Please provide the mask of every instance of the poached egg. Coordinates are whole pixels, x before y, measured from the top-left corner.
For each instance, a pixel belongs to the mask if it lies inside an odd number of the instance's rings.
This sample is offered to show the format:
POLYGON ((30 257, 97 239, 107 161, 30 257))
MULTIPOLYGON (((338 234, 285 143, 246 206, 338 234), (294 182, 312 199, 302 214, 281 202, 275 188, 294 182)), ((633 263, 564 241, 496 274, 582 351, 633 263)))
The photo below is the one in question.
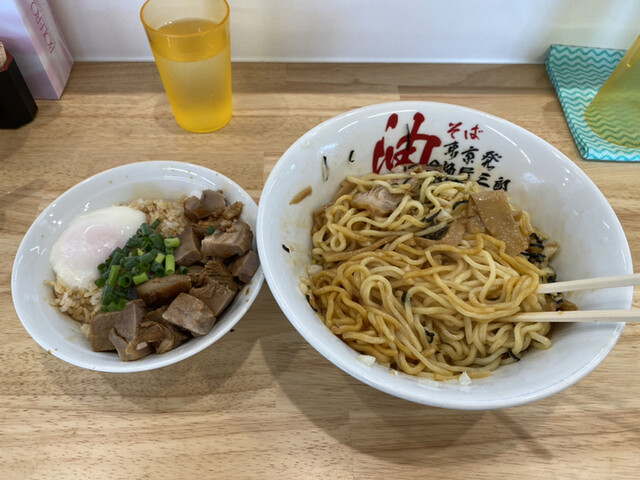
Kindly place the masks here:
POLYGON ((106 260, 116 247, 124 247, 129 238, 134 235, 141 224, 147 221, 146 214, 138 210, 124 206, 112 206, 87 213, 75 218, 63 232, 53 245, 50 256, 50 263, 59 280, 71 288, 88 289, 99 276, 97 267, 106 260))

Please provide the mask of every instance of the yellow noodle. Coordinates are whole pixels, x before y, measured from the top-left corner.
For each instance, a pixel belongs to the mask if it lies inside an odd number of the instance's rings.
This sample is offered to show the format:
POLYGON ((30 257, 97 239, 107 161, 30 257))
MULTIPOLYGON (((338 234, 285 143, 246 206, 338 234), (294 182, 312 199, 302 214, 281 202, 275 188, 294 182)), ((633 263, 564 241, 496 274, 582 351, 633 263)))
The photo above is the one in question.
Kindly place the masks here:
MULTIPOLYGON (((469 194, 481 191, 481 186, 463 176, 449 176, 433 170, 347 177, 355 188, 325 207, 312 236, 312 258, 322 269, 302 280, 307 286, 311 304, 330 330, 358 352, 374 356, 379 363, 409 374, 440 380, 453 378, 465 371, 473 378, 483 377, 499 366, 517 361, 520 354, 530 348, 545 349, 550 347, 550 323, 512 323, 500 320, 521 311, 541 311, 545 305, 545 296, 536 294, 537 286, 550 268, 536 266, 521 255, 514 257, 505 253, 505 243, 485 233, 465 233, 459 245, 435 244, 425 248, 417 241, 453 222, 453 207, 469 200, 469 194), (393 212, 383 217, 375 217, 366 210, 354 208, 351 203, 355 194, 383 186, 392 194, 404 195, 393 212), (410 193, 411 186, 405 181, 417 178, 421 186, 410 193), (368 247, 393 234, 393 238, 367 252, 368 247), (330 257, 344 261, 327 262, 323 255, 326 251, 330 257)), ((522 234, 527 237, 535 231, 527 213, 511 207, 522 234)))

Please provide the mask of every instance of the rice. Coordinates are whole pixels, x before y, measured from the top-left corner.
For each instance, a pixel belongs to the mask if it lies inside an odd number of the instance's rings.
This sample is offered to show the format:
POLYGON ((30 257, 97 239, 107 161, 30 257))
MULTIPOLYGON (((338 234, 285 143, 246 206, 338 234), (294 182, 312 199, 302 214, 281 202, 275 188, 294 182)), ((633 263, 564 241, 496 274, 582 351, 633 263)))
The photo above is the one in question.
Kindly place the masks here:
POLYGON ((67 314, 74 320, 85 323, 89 322, 101 309, 101 302, 103 289, 93 285, 88 289, 75 289, 69 287, 57 278, 55 281, 45 281, 46 285, 53 287, 54 299, 51 301, 51 305, 56 306, 62 312, 67 314))
POLYGON ((183 201, 149 200, 138 199, 129 203, 127 206, 144 212, 147 216, 148 224, 158 219, 162 220, 156 231, 166 237, 173 236, 178 236, 187 226, 187 222, 184 214, 183 201))
MULTIPOLYGON (((101 309, 101 305, 103 289, 92 284, 88 289, 80 289, 69 287, 56 277, 55 281, 46 280, 45 284, 53 288, 54 298, 50 303, 62 312, 67 314, 74 320, 87 324, 101 309)), ((147 222, 151 223, 160 218, 161 222, 156 231, 166 237, 177 236, 186 228, 187 224, 182 201, 152 200, 139 199, 129 203, 127 206, 144 212, 147 216, 147 222)))

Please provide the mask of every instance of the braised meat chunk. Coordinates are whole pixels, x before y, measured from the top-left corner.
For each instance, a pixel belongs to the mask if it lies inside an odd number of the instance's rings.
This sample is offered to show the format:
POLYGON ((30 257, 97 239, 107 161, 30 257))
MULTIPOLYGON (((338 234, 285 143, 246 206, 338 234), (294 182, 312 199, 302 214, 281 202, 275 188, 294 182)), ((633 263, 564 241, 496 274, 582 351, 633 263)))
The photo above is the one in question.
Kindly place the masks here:
POLYGON ((115 350, 115 348, 109 337, 110 332, 114 329, 115 323, 121 319, 122 315, 122 311, 116 311, 114 312, 102 312, 95 315, 91 321, 89 333, 89 340, 93 351, 110 351, 115 350))
POLYGON ((188 292, 191 287, 191 279, 189 275, 170 275, 163 277, 157 277, 136 286, 136 292, 139 298, 142 299, 147 306, 159 305, 170 301, 182 292, 188 292))
POLYGON ((177 328, 167 322, 162 318, 162 314, 167 310, 168 305, 165 305, 160 308, 153 311, 147 314, 144 322, 140 324, 135 340, 138 345, 144 342, 152 346, 155 352, 159 354, 165 353, 177 347, 186 341, 189 337, 177 328))
POLYGON ((402 195, 392 194, 383 186, 377 186, 368 191, 357 193, 353 198, 351 202, 352 206, 361 209, 365 209, 375 216, 381 216, 388 215, 396 209, 402 199, 402 195))
POLYGON ((140 300, 136 300, 128 303, 126 307, 121 311, 98 313, 92 320, 90 324, 89 335, 92 350, 97 351, 113 351, 115 348, 109 337, 111 330, 116 329, 120 335, 129 340, 134 336, 138 325, 142 320, 145 313, 144 308, 144 303, 140 300))
POLYGON ((248 283, 256 271, 260 264, 258 255, 252 250, 250 250, 229 264, 229 270, 231 274, 243 283, 248 283))
POLYGON ((154 343, 155 352, 161 354, 176 348, 186 341, 189 337, 184 333, 175 327, 164 321, 154 324, 162 330, 163 338, 159 343, 154 343))
POLYGON ((153 352, 151 346, 145 343, 136 344, 135 342, 127 340, 118 334, 116 330, 112 329, 109 335, 109 339, 115 347, 121 360, 126 361, 135 361, 153 352))
POLYGON ((184 200, 183 204, 185 216, 190 220, 195 222, 210 215, 210 212, 202 205, 201 200, 194 196, 191 196, 184 200))
POLYGON ((253 234, 248 224, 241 221, 237 221, 226 231, 217 231, 202 240, 201 251, 203 255, 225 259, 235 255, 241 255, 250 249, 253 238, 253 234))
POLYGON ((238 291, 238 287, 231 273, 225 264, 221 260, 212 259, 207 262, 195 286, 198 286, 209 278, 214 280, 223 285, 235 293, 238 291))
POLYGON ((191 289, 190 294, 204 302, 215 316, 218 317, 232 301, 236 294, 237 293, 224 285, 211 278, 206 278, 202 285, 196 288, 191 289))
POLYGON ((187 227, 179 236, 180 244, 174 251, 175 259, 176 263, 184 266, 188 266, 200 260, 202 256, 200 252, 200 240, 191 227, 187 227))
POLYGON ((125 308, 120 312, 122 313, 121 318, 115 322, 114 327, 119 335, 129 341, 135 336, 138 326, 143 320, 145 313, 145 304, 142 300, 138 299, 129 302, 125 308))
POLYGON ((241 215, 244 205, 242 202, 236 202, 229 206, 223 211, 222 215, 225 219, 230 220, 238 218, 241 215))
POLYGON ((209 212, 209 216, 216 216, 221 214, 225 210, 226 206, 226 199, 225 195, 221 192, 216 191, 212 190, 204 190, 201 197, 200 202, 203 207, 209 212))
POLYGON ((188 331, 194 336, 201 336, 207 334, 212 328, 217 319, 207 305, 201 300, 191 295, 184 293, 180 293, 173 301, 162 315, 163 319, 171 324, 188 331))

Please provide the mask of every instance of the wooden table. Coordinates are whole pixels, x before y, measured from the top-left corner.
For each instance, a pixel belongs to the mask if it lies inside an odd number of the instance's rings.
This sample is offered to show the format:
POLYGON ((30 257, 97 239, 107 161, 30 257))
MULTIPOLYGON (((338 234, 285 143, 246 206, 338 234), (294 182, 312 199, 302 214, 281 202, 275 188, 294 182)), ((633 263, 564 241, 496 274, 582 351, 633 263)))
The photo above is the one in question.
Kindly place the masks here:
MULTIPOLYGON (((154 64, 77 64, 61 101, 40 101, 36 121, 16 131, 0 131, 0 209, 1 247, 6 259, 0 263, 0 316, 2 328, 0 351, 0 479, 225 478, 530 478, 640 478, 640 326, 628 325, 616 347, 595 371, 576 385, 552 397, 527 406, 484 412, 450 411, 413 404, 378 392, 341 372, 312 349, 286 320, 265 284, 256 303, 234 331, 207 350, 174 366, 139 374, 107 374, 78 369, 46 353, 26 334, 11 305, 10 272, 18 244, 35 217, 57 196, 86 177, 120 164, 155 159, 189 161, 214 169, 242 184, 257 200, 269 172, 284 150, 309 128, 343 111, 370 104, 398 100, 436 100, 478 108, 519 124, 559 148, 582 168, 609 199, 627 234, 635 262, 640 262, 640 165, 581 160, 543 66, 432 65, 234 64, 234 117, 229 125, 215 134, 192 134, 176 126, 154 64)), ((640 308, 640 289, 633 304, 640 308)))

